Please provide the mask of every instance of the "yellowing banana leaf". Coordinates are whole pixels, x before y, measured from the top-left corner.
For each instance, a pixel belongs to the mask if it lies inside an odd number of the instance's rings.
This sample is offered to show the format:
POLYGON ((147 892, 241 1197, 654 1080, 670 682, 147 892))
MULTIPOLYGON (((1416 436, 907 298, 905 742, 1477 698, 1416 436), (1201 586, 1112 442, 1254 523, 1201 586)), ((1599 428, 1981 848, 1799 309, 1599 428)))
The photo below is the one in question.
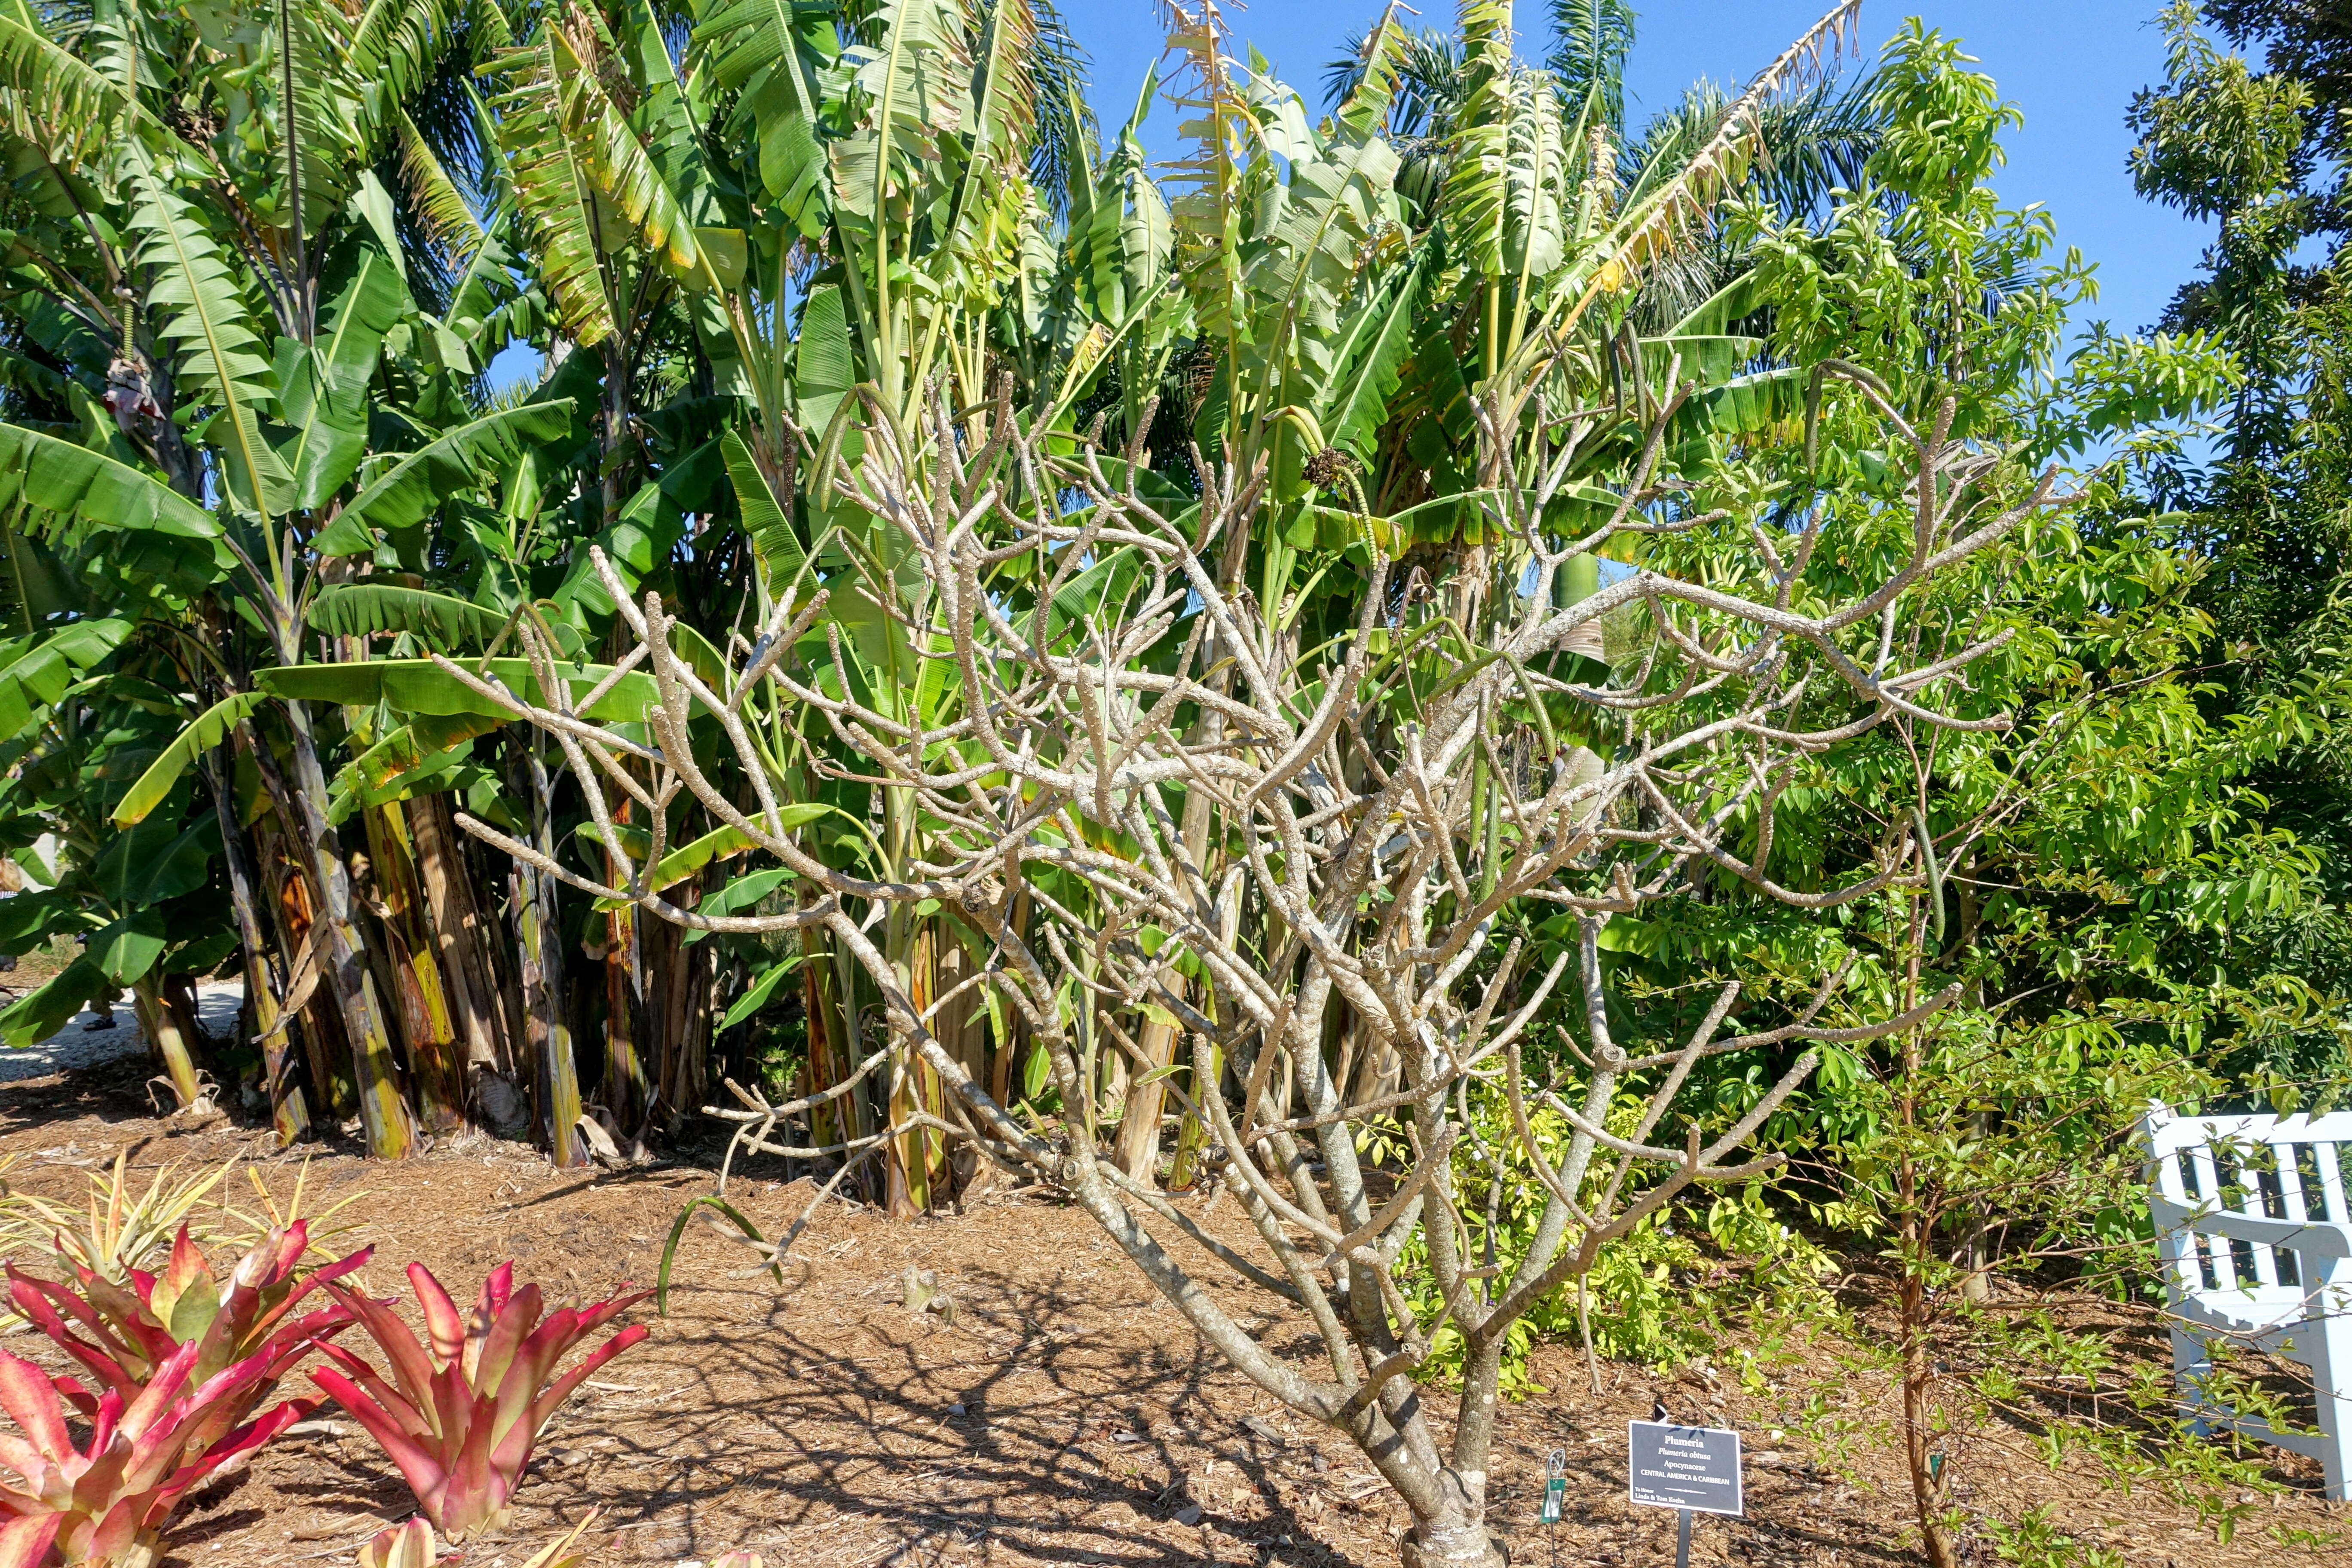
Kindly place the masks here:
POLYGON ((348 764, 338 780, 339 789, 347 782, 353 787, 382 788, 404 773, 414 772, 436 753, 453 751, 468 741, 498 728, 503 721, 494 716, 478 712, 441 716, 421 716, 396 729, 348 764))
POLYGON ((249 691, 233 694, 212 706, 192 721, 155 759, 117 805, 111 819, 122 827, 140 822, 169 795, 175 783, 202 752, 220 744, 236 724, 251 715, 265 699, 263 693, 249 691))
POLYGON ((1676 412, 1668 434, 1670 460, 1684 468, 1703 459, 1703 441, 1709 436, 1760 437, 1783 426, 1792 435, 1803 411, 1806 373, 1798 367, 1788 367, 1738 377, 1694 395, 1676 412))
POLYGON ((330 822, 340 825, 357 809, 382 806, 457 787, 466 783, 466 775, 480 775, 485 771, 470 763, 467 751, 445 750, 429 752, 414 767, 396 773, 380 783, 364 779, 348 768, 338 775, 331 793, 328 815, 330 822))
MULTIPOLYGON (((731 825, 722 826, 668 852, 646 878, 649 889, 659 892, 694 875, 711 863, 738 855, 754 847, 751 837, 731 825)), ((824 803, 800 803, 779 807, 778 816, 786 832, 839 809, 824 803)), ((650 836, 642 829, 617 824, 625 849, 639 858, 650 847, 650 836)), ((621 900, 599 900, 597 908, 608 910, 625 907, 621 900)), ((595 837, 593 828, 582 830, 589 837, 595 837)))

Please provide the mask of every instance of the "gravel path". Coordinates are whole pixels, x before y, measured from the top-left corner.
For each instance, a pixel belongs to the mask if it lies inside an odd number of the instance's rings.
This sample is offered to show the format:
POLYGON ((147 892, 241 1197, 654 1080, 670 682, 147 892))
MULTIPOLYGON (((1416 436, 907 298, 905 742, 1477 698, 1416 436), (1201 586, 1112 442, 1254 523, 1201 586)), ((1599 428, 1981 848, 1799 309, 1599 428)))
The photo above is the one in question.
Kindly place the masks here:
MULTIPOLYGON (((85 1010, 50 1037, 18 1050, 0 1050, 0 1082, 15 1082, 143 1053, 145 1046, 128 992, 115 1005, 111 1026, 94 1027, 100 1021, 97 1014, 85 1010)), ((218 1039, 234 1029, 242 1000, 241 984, 206 984, 198 988, 198 1013, 205 1030, 218 1039)))

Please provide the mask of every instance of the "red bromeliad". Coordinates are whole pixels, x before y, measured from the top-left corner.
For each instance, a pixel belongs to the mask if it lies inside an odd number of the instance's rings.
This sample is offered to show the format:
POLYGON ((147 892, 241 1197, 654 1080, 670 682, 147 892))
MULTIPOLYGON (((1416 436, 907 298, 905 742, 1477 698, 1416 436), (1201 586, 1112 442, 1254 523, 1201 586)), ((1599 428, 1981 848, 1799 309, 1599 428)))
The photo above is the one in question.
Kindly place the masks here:
POLYGON ((77 1267, 82 1290, 8 1270, 11 1296, 19 1309, 96 1378, 98 1391, 0 1351, 0 1403, 21 1435, 0 1434, 0 1461, 22 1478, 20 1485, 0 1484, 0 1568, 34 1568, 53 1550, 64 1563, 147 1568, 162 1554, 161 1535, 182 1500, 319 1406, 316 1398, 294 1398, 252 1415, 294 1363, 352 1320, 340 1304, 295 1317, 292 1310, 312 1289, 363 1264, 363 1251, 298 1279, 308 1233, 299 1223, 265 1237, 233 1269, 225 1293, 184 1229, 162 1276, 133 1270, 131 1289, 77 1267), (77 1447, 65 1424, 68 1405, 90 1426, 87 1441, 77 1447))
POLYGON ((566 1353, 648 1292, 627 1293, 582 1310, 560 1308, 541 1321, 542 1295, 534 1284, 514 1289, 510 1261, 491 1273, 471 1313, 464 1313, 422 1263, 407 1268, 427 1326, 429 1352, 385 1304, 339 1286, 329 1287, 375 1340, 391 1369, 390 1382, 367 1363, 338 1346, 323 1346, 335 1366, 315 1370, 310 1376, 378 1440, 412 1486, 423 1515, 450 1540, 504 1523, 541 1430, 583 1379, 648 1334, 642 1324, 622 1329, 562 1376, 548 1381, 566 1353))
MULTIPOLYGON (((353 1319, 346 1306, 333 1302, 298 1316, 294 1310, 314 1291, 364 1266, 373 1249, 362 1249, 304 1276, 298 1269, 309 1246, 307 1222, 298 1221, 264 1237, 231 1270, 226 1292, 184 1226, 160 1275, 132 1268, 128 1289, 79 1264, 71 1264, 80 1289, 28 1277, 9 1266, 10 1294, 17 1309, 95 1375, 102 1389, 121 1391, 127 1405, 159 1366, 189 1342, 198 1346, 190 1375, 200 1384, 235 1364, 260 1357, 264 1375, 249 1385, 243 1407, 225 1407, 207 1417, 210 1436, 236 1424, 311 1347, 347 1328, 353 1319)), ((58 1388, 85 1418, 95 1418, 96 1398, 68 1379, 58 1388)))
POLYGON ((167 1360, 132 1401, 111 1387, 98 1398, 88 1443, 78 1449, 66 1428, 60 1393, 70 1380, 51 1378, 31 1363, 0 1351, 0 1402, 23 1436, 0 1436, 0 1460, 23 1476, 22 1486, 0 1485, 0 1568, 33 1568, 54 1545, 64 1563, 148 1568, 162 1554, 161 1533, 184 1497, 317 1407, 310 1397, 286 1401, 208 1444, 200 1438, 226 1409, 252 1403, 251 1390, 269 1376, 260 1355, 233 1365, 198 1385, 190 1380, 199 1346, 191 1341, 167 1360))

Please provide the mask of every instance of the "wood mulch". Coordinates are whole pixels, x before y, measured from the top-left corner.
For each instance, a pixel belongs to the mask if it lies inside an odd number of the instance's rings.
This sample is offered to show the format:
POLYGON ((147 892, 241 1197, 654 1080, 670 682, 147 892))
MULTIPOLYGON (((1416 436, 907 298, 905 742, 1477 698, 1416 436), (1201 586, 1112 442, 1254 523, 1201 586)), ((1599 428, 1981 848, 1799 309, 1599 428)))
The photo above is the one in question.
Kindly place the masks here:
MULTIPOLYGON (((747 1252, 694 1226, 682 1250, 671 1307, 646 1344, 606 1366, 550 1429, 508 1536, 467 1545, 467 1563, 508 1568, 597 1504, 592 1563, 690 1564, 748 1547, 775 1568, 872 1568, 920 1564, 1392 1564, 1406 1515, 1347 1444, 1286 1412, 1223 1365, 1079 1212, 1036 1195, 982 1196, 964 1215, 905 1224, 830 1208, 798 1243, 781 1289, 747 1252), (906 1310, 900 1278, 908 1267, 935 1270, 956 1304, 951 1319, 906 1310)), ((1675 1516, 1624 1502, 1625 1423, 1663 1400, 1678 1418, 1735 1424, 1748 1434, 1748 1517, 1699 1522, 1693 1562, 1713 1565, 1916 1563, 1887 1378, 1847 1346, 1787 1343, 1752 1394, 1726 1368, 1669 1375, 1606 1363, 1598 1397, 1573 1347, 1539 1350, 1536 1372, 1550 1390, 1503 1413, 1493 1493, 1517 1564, 1664 1564, 1673 1562, 1675 1516), (1569 1468, 1567 1519, 1554 1531, 1536 1522, 1547 1452, 1559 1448, 1569 1468)), ((420 1258, 461 1297, 503 1259, 558 1298, 651 1281, 663 1239, 684 1201, 712 1189, 713 1142, 668 1165, 625 1173, 558 1173, 524 1146, 476 1136, 394 1167, 334 1151, 310 1158, 311 1208, 349 1196, 334 1247, 374 1245, 373 1289, 406 1294, 399 1268, 420 1258)), ((2226 1546, 2193 1511, 2140 1488, 2126 1496, 2074 1460, 2052 1471, 2025 1424, 1991 1421, 1954 1442, 1959 1502, 2009 1518, 2042 1504, 2063 1532, 2136 1568, 2231 1568, 2352 1560, 2352 1509, 2318 1501, 2315 1471, 2281 1468, 2297 1492, 2249 1509, 2226 1546)), ((207 1568, 347 1562, 367 1534, 408 1512, 405 1485, 365 1435, 333 1407, 201 1495, 175 1529, 169 1563, 207 1568)), ((0 1155, 21 1155, 11 1185, 79 1201, 86 1177, 129 1146, 134 1170, 244 1155, 283 1200, 301 1166, 253 1127, 154 1118, 139 1089, 141 1063, 0 1088, 0 1155)), ((806 1205, 807 1185, 777 1186, 739 1165, 730 1195, 772 1237, 806 1205)), ((1276 1349, 1305 1360, 1315 1352, 1306 1330, 1270 1325, 1276 1349)), ((2134 1330, 2135 1354, 2161 1355, 2161 1340, 2134 1330)), ((47 1342, 19 1334, 7 1347, 38 1354, 47 1342)))

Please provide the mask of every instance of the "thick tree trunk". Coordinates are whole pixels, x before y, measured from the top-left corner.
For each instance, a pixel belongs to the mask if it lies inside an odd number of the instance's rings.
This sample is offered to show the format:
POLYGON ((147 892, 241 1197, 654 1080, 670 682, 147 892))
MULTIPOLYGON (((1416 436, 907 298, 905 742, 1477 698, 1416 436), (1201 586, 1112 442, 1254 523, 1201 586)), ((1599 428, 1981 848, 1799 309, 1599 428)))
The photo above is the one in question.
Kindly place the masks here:
MULTIPOLYGON (((707 1064, 713 1013, 711 1001, 716 979, 712 946, 707 942, 688 946, 679 943, 672 967, 676 994, 667 1013, 670 1025, 676 1031, 665 1054, 663 1076, 658 1084, 659 1092, 677 1115, 701 1103, 708 1078, 707 1064)), ((688 902, 699 893, 688 888, 688 902)))
MULTIPOLYGON (((582 1109, 568 1014, 562 937, 555 879, 523 868, 521 885, 529 889, 528 937, 523 948, 525 1007, 534 1019, 535 1089, 552 1163, 561 1169, 587 1164, 589 1155, 577 1129, 582 1109)), ((543 742, 535 732, 520 750, 532 813, 533 835, 541 854, 552 858, 556 852, 553 832, 553 788, 540 749, 543 742)))
MULTIPOLYGON (((844 1072, 853 1074, 865 1066, 874 1045, 866 1028, 863 986, 867 982, 856 959, 838 942, 827 941, 831 967, 830 980, 844 1072)), ((887 1080, 879 1074, 868 1079, 841 1101, 849 1138, 863 1140, 878 1131, 877 1112, 887 1114, 887 1080)), ((882 1160, 868 1160, 855 1176, 856 1190, 870 1201, 879 1201, 887 1191, 882 1160)))
POLYGON ((669 1088, 683 1073, 678 1060, 685 1050, 688 1004, 686 959, 690 951, 682 942, 682 932, 668 921, 658 921, 636 931, 638 957, 645 977, 646 1037, 640 1047, 650 1063, 653 1090, 647 1108, 647 1123, 670 1131, 677 1125, 680 1103, 672 1098, 669 1088))
POLYGON ((1441 1473, 1439 1487, 1447 1502, 1437 1513, 1426 1518, 1417 1516, 1400 1545, 1400 1557, 1406 1568, 1506 1568, 1508 1559, 1487 1528, 1483 1480, 1474 1488, 1451 1470, 1441 1473))
MULTIPOLYGON (((642 949, 641 923, 634 908, 625 906, 605 913, 605 941, 601 976, 605 1014, 605 1042, 599 1100, 619 1128, 633 1139, 641 1141, 649 1130, 655 1089, 647 1076, 647 972, 642 949)), ((606 658, 616 661, 625 657, 629 644, 625 627, 615 622, 605 649, 606 658)), ((608 885, 618 885, 622 876, 618 858, 607 850, 604 866, 608 885)), ((616 823, 630 822, 635 803, 624 795, 613 805, 616 823)))
POLYGON ((642 1136, 649 1113, 649 1099, 638 1042, 642 1007, 636 921, 633 910, 610 911, 603 971, 606 1008, 604 1072, 599 1098, 618 1126, 634 1136, 642 1136))
MULTIPOLYGON (((1116 1162, 1133 1180, 1145 1183, 1156 1182, 1166 1089, 1166 1079, 1151 1076, 1172 1063, 1181 1030, 1173 1021, 1164 1023, 1156 1018, 1146 1022, 1138 1042, 1150 1071, 1137 1074, 1139 1081, 1130 1084, 1116 1148, 1116 1162)), ((1180 993, 1186 983, 1171 975, 1180 993)))
POLYGON ((154 977, 143 976, 132 984, 133 1005, 141 1026, 170 1081, 180 1110, 195 1107, 203 1099, 189 1043, 179 1018, 164 1003, 154 977))
POLYGON ((419 1109, 426 1130, 438 1135, 457 1131, 465 1122, 466 1084, 447 987, 418 887, 415 858, 404 816, 396 804, 366 810, 363 816, 390 958, 394 965, 419 1109))
POLYGON ((310 1134, 309 1111, 300 1086, 291 1082, 290 1020, 284 1019, 279 1004, 284 957, 272 947, 260 919, 259 881, 236 811, 230 782, 235 773, 217 753, 203 758, 203 771, 215 805, 240 945, 246 993, 246 1014, 263 1047, 265 1087, 279 1146, 287 1147, 310 1134))
POLYGON ((494 1016, 495 990, 484 962, 484 933, 474 905, 466 867, 458 851, 446 796, 436 794, 407 802, 408 825, 416 853, 416 867, 455 1026, 462 1041, 467 1064, 494 1068, 499 1061, 498 1023, 494 1016))
MULTIPOLYGON (((1202 1156, 1207 1146, 1207 1129, 1198 1115, 1188 1109, 1181 1118, 1175 1142, 1171 1155, 1167 1184, 1171 1191, 1191 1190, 1199 1180, 1202 1156)), ((1195 1094, 1220 1092, 1212 1085, 1196 1090, 1195 1094)), ((1212 1063, 1221 1060, 1221 1053, 1212 1049, 1212 1063)))
POLYGON ((572 1064, 570 1033, 562 1007, 563 984, 560 938, 544 879, 537 871, 517 863, 514 891, 527 1036, 534 1068, 533 1095, 535 1108, 555 1166, 565 1169, 586 1163, 576 1128, 581 1110, 572 1064))
MULTIPOLYGON (((1166 1080, 1156 1079, 1129 1088, 1116 1154, 1117 1162, 1133 1180, 1146 1184, 1156 1182, 1166 1080)), ((1212 882, 1218 874, 1218 859, 1208 853, 1213 810, 1207 791, 1188 788, 1180 829, 1187 858, 1212 882)), ((1175 1023, 1153 1021, 1147 1022, 1138 1044, 1153 1072, 1173 1062, 1182 1031, 1175 1023)), ((1212 710, 1199 719, 1201 742, 1210 744, 1223 733, 1223 713, 1212 710)), ((1211 678, 1212 686, 1222 693, 1230 684, 1230 668, 1220 665, 1211 678)), ((1188 983, 1171 969, 1162 977, 1179 995, 1188 994, 1188 983)), ((1213 650, 1208 662, 1217 664, 1213 650)))
MULTIPOLYGON (((814 928, 803 931, 803 994, 807 1030, 805 1073, 809 1094, 822 1093, 840 1082, 847 1070, 846 1053, 839 1047, 837 1010, 834 1004, 824 934, 814 928)), ((810 1116, 811 1145, 823 1146, 845 1141, 850 1120, 839 1101, 828 1101, 813 1108, 810 1116)))
MULTIPOLYGON (((942 999, 930 1026, 943 1046, 974 1082, 985 1082, 989 1070, 990 1022, 978 984, 972 980, 979 962, 950 925, 938 927, 937 979, 942 999)), ((946 1146, 940 1166, 951 1192, 961 1194, 977 1175, 986 1157, 974 1146, 960 1142, 946 1146)), ((947 1118, 950 1101, 946 1086, 941 1083, 939 1115, 947 1118)))
MULTIPOLYGON (((647 1121, 674 1130, 682 1116, 701 1103, 709 1034, 709 1005, 714 975, 709 960, 709 943, 686 944, 680 929, 666 921, 638 926, 635 932, 644 981, 646 1042, 638 1054, 649 1065, 647 1121)), ((692 879, 672 889, 669 896, 682 907, 691 908, 699 900, 698 884, 692 879)))
MULTIPOLYGON (((1007 1005, 1004 1010, 1004 1035, 995 1045, 995 1053, 988 1080, 991 1093, 997 1104, 1009 1108, 1013 1103, 1013 1088, 1016 1073, 1022 1072, 1030 1044, 1025 1019, 1018 1009, 1007 1005)), ((1026 938, 1031 900, 1025 888, 1014 893, 1010 922, 1013 930, 1026 938)))
POLYGON ((452 864, 468 869, 462 889, 490 889, 489 908, 474 904, 480 941, 476 949, 483 965, 500 1054, 499 1068, 520 1090, 533 1071, 521 974, 523 952, 512 934, 516 931, 511 862, 478 845, 455 837, 454 814, 443 821, 457 850, 452 864), (501 913, 495 889, 507 889, 506 906, 501 913))
MULTIPOLYGON (((944 1148, 940 1135, 927 1129, 916 1129, 893 1139, 887 1152, 886 1206, 893 1218, 911 1218, 927 1211, 945 1194, 940 1190, 945 1171, 944 1148)), ((911 1050, 890 1071, 889 1124, 898 1126, 918 1111, 939 1117, 943 1112, 942 1091, 937 1072, 911 1050)), ((899 932, 894 947, 903 943, 913 1005, 927 1013, 940 994, 937 924, 928 921, 914 925, 911 932, 899 932)), ((899 921, 904 905, 892 905, 889 921, 899 921)))
POLYGON ((166 1010, 178 1025, 183 1037, 188 1043, 193 1059, 195 1055, 208 1055, 212 1038, 203 1026, 194 976, 186 973, 163 975, 158 982, 158 994, 166 1010))
POLYGON ((320 900, 315 934, 322 948, 317 956, 336 1002, 351 1046, 363 1134, 371 1156, 400 1159, 413 1152, 415 1129, 400 1080, 386 1010, 370 974, 352 910, 347 867, 337 836, 325 813, 329 793, 304 703, 289 700, 285 704, 295 766, 291 793, 300 817, 298 835, 320 900))
MULTIPOLYGON (((642 1050, 645 976, 641 960, 635 910, 626 907, 607 912, 602 977, 605 1007, 605 1048, 600 1100, 619 1127, 633 1137, 642 1137, 647 1126, 650 1100, 642 1050)), ((621 868, 608 851, 606 869, 608 882, 617 882, 621 868)), ((616 809, 616 820, 626 821, 632 803, 624 799, 616 809)))
MULTIPOLYGON (((1499 1568, 1506 1557, 1488 1530, 1486 1485, 1501 1385, 1501 1362, 1507 1324, 1495 1323, 1474 1342, 1465 1361, 1449 1463, 1439 1465, 1423 1458, 1429 1485, 1403 1489, 1415 1522, 1400 1548, 1408 1568, 1499 1568)), ((1383 1404, 1382 1412, 1400 1433, 1399 1450, 1408 1457, 1426 1442, 1433 1451, 1417 1391, 1407 1386, 1395 1402, 1383 1404)), ((1384 1349, 1392 1341, 1384 1333, 1372 1336, 1384 1349)))
MULTIPOLYGON (((352 1113, 356 1107, 356 1092, 343 1066, 350 1058, 331 991, 320 984, 313 984, 298 1017, 300 1037, 310 1078, 309 1098, 316 1113, 331 1125, 352 1113)), ((281 831, 282 815, 275 813, 259 825, 257 840, 270 912, 283 952, 289 954, 289 995, 302 984, 303 970, 296 963, 315 925, 314 906, 287 836, 281 831)))

